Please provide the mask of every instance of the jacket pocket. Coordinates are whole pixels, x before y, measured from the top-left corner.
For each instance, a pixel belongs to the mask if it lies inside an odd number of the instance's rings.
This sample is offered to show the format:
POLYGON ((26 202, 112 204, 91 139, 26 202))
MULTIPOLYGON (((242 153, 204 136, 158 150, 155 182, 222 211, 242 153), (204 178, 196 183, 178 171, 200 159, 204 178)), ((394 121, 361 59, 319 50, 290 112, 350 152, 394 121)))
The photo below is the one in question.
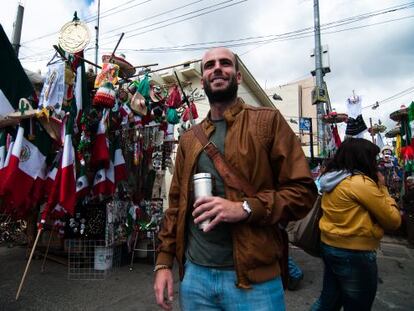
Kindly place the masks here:
POLYGON ((261 266, 273 264, 275 262, 282 256, 282 250, 279 236, 275 227, 262 227, 250 226, 246 224, 243 228, 237 232, 237 240, 238 254, 241 265, 242 264, 249 269, 254 269, 261 266))

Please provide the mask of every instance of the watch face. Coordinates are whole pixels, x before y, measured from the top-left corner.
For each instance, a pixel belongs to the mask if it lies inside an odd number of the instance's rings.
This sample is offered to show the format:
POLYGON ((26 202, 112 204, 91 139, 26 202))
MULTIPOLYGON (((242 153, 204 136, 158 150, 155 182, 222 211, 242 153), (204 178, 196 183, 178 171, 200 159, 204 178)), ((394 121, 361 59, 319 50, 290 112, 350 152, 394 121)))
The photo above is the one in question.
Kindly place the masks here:
POLYGON ((252 211, 247 201, 244 201, 242 205, 243 208, 249 215, 252 211))
POLYGON ((79 21, 71 22, 65 24, 61 29, 59 33, 59 44, 62 49, 69 53, 76 53, 83 50, 88 44, 90 40, 90 35, 89 30, 86 24, 79 21))

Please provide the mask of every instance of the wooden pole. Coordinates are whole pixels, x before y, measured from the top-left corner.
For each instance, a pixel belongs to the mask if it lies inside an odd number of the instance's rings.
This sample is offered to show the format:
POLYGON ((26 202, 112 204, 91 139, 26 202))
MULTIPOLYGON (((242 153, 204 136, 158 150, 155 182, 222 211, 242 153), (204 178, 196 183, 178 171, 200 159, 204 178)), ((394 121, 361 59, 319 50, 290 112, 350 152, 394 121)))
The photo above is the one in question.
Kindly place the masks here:
POLYGON ((148 64, 135 66, 132 68, 143 68, 155 66, 158 66, 158 63, 154 63, 152 64, 148 64))
POLYGON ((87 60, 80 56, 75 56, 87 63, 91 65, 96 67, 97 68, 102 69, 102 67, 88 60, 87 60))
POLYGON ((28 260, 27 264, 19 286, 16 296, 16 301, 18 300, 21 290, 23 286, 24 281, 28 271, 32 258, 36 247, 40 236, 42 231, 42 228, 39 228, 38 231, 35 241, 32 248, 31 253, 28 260))
POLYGON ((193 126, 195 122, 194 121, 191 109, 192 108, 188 98, 184 90, 180 80, 175 70, 174 69, 174 74, 177 80, 179 86, 184 97, 184 101, 186 102, 188 108, 189 114, 189 118, 191 126, 192 124, 193 126))
MULTIPOLYGON (((196 59, 198 60, 189 61, 173 65, 161 68, 155 69, 156 70, 147 71, 147 73, 153 73, 164 70, 173 68, 184 65, 187 65, 201 61, 201 59, 196 59)), ((134 77, 144 74, 142 73, 139 73, 137 74, 130 77, 134 77)))
POLYGON ((55 228, 54 226, 50 232, 50 234, 46 250, 44 256, 41 268, 41 272, 44 272, 44 268, 45 264, 47 258, 50 245, 51 241, 54 231, 54 227, 55 228))
POLYGON ((115 53, 125 33, 121 33, 121 35, 113 51, 109 60, 110 63, 115 55, 115 53))

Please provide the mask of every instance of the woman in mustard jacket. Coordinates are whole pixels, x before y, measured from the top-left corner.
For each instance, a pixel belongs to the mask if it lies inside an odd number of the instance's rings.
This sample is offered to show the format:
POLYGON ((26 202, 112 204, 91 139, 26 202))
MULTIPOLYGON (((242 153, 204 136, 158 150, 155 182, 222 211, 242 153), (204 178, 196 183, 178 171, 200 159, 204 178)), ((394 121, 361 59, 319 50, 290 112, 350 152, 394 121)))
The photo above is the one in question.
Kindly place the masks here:
POLYGON ((376 157, 380 150, 377 146, 367 140, 359 138, 349 138, 344 141, 320 178, 323 214, 319 224, 321 231, 321 250, 324 267, 323 287, 320 297, 312 306, 312 310, 339 310, 343 307, 344 311, 353 310, 370 310, 376 294, 378 277, 377 273, 376 252, 385 229, 394 230, 400 226, 401 218, 396 202, 390 196, 384 184, 384 177, 377 171, 376 157))

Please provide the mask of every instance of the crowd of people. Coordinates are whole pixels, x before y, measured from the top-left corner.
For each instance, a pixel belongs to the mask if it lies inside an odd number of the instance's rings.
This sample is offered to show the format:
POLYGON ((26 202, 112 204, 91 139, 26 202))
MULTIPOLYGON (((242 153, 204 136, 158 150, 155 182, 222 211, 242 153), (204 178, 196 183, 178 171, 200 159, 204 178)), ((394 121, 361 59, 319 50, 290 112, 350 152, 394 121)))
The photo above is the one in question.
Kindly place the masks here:
MULTIPOLYGON (((284 289, 303 277, 303 273, 288 256, 287 237, 284 230, 288 222, 301 219, 311 210, 318 192, 300 143, 281 113, 275 109, 251 107, 236 95, 242 79, 236 55, 226 48, 214 48, 204 54, 201 64, 202 75, 201 83, 210 104, 210 111, 198 128, 192 127, 180 137, 174 173, 169 194, 169 207, 166 211, 159 237, 160 242, 155 268, 154 290, 157 303, 163 310, 171 310, 174 297, 172 268, 175 260, 178 264, 180 281, 180 306, 182 310, 285 310, 284 289), (214 181, 213 195, 194 199, 193 175, 197 173, 210 173, 214 181), (199 135, 208 137, 204 144, 199 135), (200 227, 207 219, 209 224, 200 227)), ((376 293, 377 279, 376 249, 386 229, 396 229, 402 222, 396 203, 389 194, 376 164, 376 157, 380 150, 377 146, 364 139, 350 138, 344 141, 331 161, 327 163, 320 179, 323 215, 320 221, 321 237, 321 253, 324 267, 323 286, 320 298, 311 306, 313 310, 370 310, 376 293)))

